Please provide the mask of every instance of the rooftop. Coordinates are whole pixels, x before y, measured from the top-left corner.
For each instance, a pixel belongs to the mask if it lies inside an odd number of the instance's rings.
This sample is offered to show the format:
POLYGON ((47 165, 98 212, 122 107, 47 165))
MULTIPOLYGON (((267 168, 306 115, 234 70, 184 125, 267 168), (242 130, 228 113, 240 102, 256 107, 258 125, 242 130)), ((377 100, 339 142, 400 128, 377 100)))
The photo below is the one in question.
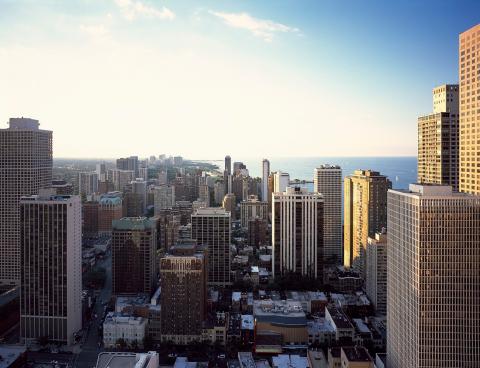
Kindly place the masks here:
POLYGON ((125 217, 118 220, 112 220, 112 228, 116 230, 138 230, 142 231, 151 229, 155 227, 155 223, 146 217, 125 217))
POLYGON ((226 211, 224 208, 218 207, 202 207, 204 208, 199 208, 193 216, 220 216, 229 217, 231 216, 230 212, 226 211))
POLYGON ((371 356, 369 355, 367 350, 363 347, 359 346, 354 346, 356 347, 342 347, 341 349, 344 355, 345 355, 349 362, 371 362, 372 360, 371 356))
POLYGON ((263 322, 272 323, 276 323, 286 325, 306 326, 307 322, 305 313, 300 302, 295 301, 275 300, 267 299, 269 300, 258 300, 254 301, 253 313, 256 319, 263 322))
POLYGON ((277 356, 273 356, 272 359, 272 363, 274 367, 283 368, 309 368, 308 359, 304 357, 297 355, 280 354, 277 356))
POLYGON ((153 368, 157 368, 158 364, 158 355, 156 352, 140 353, 111 352, 110 352, 103 352, 98 355, 97 361, 96 368, 145 368, 149 366, 153 368), (152 361, 153 364, 149 364, 151 360, 157 360, 157 362, 152 361))

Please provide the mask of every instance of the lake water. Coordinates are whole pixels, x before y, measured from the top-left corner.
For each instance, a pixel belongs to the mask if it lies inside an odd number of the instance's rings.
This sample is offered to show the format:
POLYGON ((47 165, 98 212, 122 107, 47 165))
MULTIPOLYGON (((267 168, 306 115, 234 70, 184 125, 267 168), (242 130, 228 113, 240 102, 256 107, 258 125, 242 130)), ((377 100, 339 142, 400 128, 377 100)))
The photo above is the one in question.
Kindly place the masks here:
MULTIPOLYGON (((291 179, 309 180, 313 180, 313 173, 315 168, 323 164, 327 164, 338 165, 342 168, 343 176, 351 175, 355 169, 369 169, 377 171, 384 175, 388 176, 392 183, 393 188, 400 189, 406 189, 410 183, 415 183, 417 176, 417 157, 312 157, 310 158, 275 158, 269 159, 271 171, 281 171, 289 173, 291 179)), ((254 159, 244 159, 232 157, 232 167, 234 161, 242 161, 247 167, 251 176, 256 177, 261 177, 261 172, 262 158, 254 159)), ((312 184, 306 186, 312 189, 312 184)))

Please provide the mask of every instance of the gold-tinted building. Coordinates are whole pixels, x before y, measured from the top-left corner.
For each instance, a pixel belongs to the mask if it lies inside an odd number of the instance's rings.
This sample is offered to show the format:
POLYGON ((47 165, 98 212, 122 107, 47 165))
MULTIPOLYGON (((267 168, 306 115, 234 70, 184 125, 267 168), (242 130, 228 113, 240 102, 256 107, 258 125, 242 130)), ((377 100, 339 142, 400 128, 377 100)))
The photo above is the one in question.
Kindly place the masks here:
POLYGON ((460 34, 459 43, 459 65, 460 99, 460 191, 475 194, 480 194, 480 88, 479 74, 480 70, 480 23, 474 27, 460 34))
POLYGON ((459 154, 459 123, 458 100, 458 85, 443 85, 433 89, 433 114, 422 116, 418 118, 418 182, 421 183, 450 185, 458 192, 458 180, 459 170, 458 166, 459 154))
POLYGON ((344 266, 357 268, 363 274, 365 270, 365 250, 369 236, 374 237, 375 233, 386 227, 387 223, 387 192, 391 187, 391 182, 386 176, 382 175, 378 172, 370 170, 356 170, 353 175, 349 176, 344 179, 344 266))

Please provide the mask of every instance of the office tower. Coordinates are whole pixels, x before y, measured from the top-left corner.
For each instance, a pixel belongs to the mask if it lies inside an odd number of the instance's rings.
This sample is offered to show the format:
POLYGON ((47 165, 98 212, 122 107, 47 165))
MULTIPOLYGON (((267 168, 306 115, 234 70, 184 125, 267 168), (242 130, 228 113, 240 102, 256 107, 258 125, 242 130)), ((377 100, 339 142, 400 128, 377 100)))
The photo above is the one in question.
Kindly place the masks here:
POLYGON ((480 194, 480 172, 478 168, 480 164, 480 109, 478 103, 480 96, 480 92, 478 88, 478 74, 480 70, 480 65, 478 53, 480 48, 480 24, 479 24, 460 34, 459 43, 459 76, 460 86, 459 86, 460 98, 460 181, 459 185, 460 191, 473 194, 480 194))
POLYGON ((268 159, 263 159, 262 164, 262 191, 261 196, 263 201, 267 202, 268 200, 268 178, 270 174, 270 163, 268 159))
POLYGON ((54 179, 56 180, 52 180, 52 182, 51 187, 55 189, 57 195, 73 195, 74 190, 73 189, 73 185, 70 183, 68 183, 64 180, 54 179))
POLYGON ((480 197, 461 193, 454 193, 450 186, 411 184, 409 190, 390 190, 388 194, 388 210, 387 325, 387 364, 389 368, 406 367, 428 368, 433 367, 477 367, 480 360, 480 309, 479 296, 480 274, 480 197))
POLYGON ((107 173, 106 164, 104 163, 97 163, 96 165, 96 169, 95 171, 97 174, 98 181, 106 181, 107 179, 107 173))
POLYGON ((208 185, 206 184, 200 184, 199 187, 199 200, 205 202, 208 207, 210 206, 210 189, 208 185))
POLYGON ((326 165, 322 165, 314 170, 314 191, 318 193, 322 194, 324 202, 323 234, 324 244, 324 263, 335 264, 342 262, 343 253, 342 230, 342 169, 338 166, 326 165))
POLYGON ((147 198, 147 182, 142 178, 138 178, 131 182, 132 192, 137 198, 140 203, 141 201, 140 207, 142 211, 142 215, 146 208, 147 198))
POLYGON ((126 217, 112 222, 112 240, 111 244, 112 250, 112 293, 117 295, 122 294, 135 294, 142 293, 151 294, 154 290, 156 278, 156 244, 157 238, 155 221, 144 217, 126 217))
POLYGON ((133 171, 134 173, 134 177, 138 177, 138 169, 139 167, 138 156, 129 156, 131 157, 117 159, 116 164, 116 168, 120 170, 129 171, 133 171))
POLYGON ((257 196, 253 195, 249 196, 247 200, 240 203, 241 223, 242 227, 247 228, 249 220, 259 218, 264 220, 268 220, 268 212, 269 214, 268 202, 259 201, 257 196))
POLYGON ((252 219, 249 219, 247 227, 248 229, 248 246, 258 247, 263 245, 267 245, 268 240, 267 238, 268 220, 260 218, 256 218, 252 219))
POLYGON ((344 267, 355 267, 365 278, 365 250, 368 237, 373 237, 375 233, 386 227, 387 213, 387 190, 392 187, 389 179, 378 172, 370 170, 356 170, 353 175, 349 176, 344 179, 344 267))
POLYGON ((223 199, 225 195, 225 188, 223 183, 219 181, 214 184, 214 197, 215 205, 220 206, 222 205, 223 199))
POLYGON ((236 220, 236 198, 235 194, 226 194, 224 198, 222 203, 222 207, 231 214, 231 220, 234 221, 236 220))
POLYGON ((227 155, 226 157, 225 155, 225 169, 224 169, 229 176, 230 174, 231 176, 232 172, 231 157, 227 155))
POLYGON ((169 185, 164 185, 162 186, 158 186, 154 188, 154 207, 155 215, 157 215, 161 209, 171 208, 175 205, 176 191, 176 187, 169 185))
POLYGON ((231 177, 230 177, 232 181, 231 188, 231 192, 228 192, 234 194, 237 201, 242 201, 244 197, 243 198, 244 190, 244 177, 239 175, 231 177))
POLYGON ((160 171, 158 174, 158 184, 159 186, 166 185, 168 184, 168 180, 167 171, 160 171))
POLYGON ((222 208, 200 208, 196 213, 191 215, 192 229, 192 239, 197 239, 197 244, 207 246, 208 262, 208 285, 224 287, 230 285, 230 251, 231 229, 231 214, 222 208))
POLYGON ((320 194, 308 192, 305 188, 293 187, 288 187, 284 193, 273 193, 272 234, 272 273, 274 277, 287 274, 291 272, 315 279, 322 279, 323 275, 323 199, 320 194))
POLYGON ((286 189, 290 184, 290 177, 288 173, 284 173, 280 171, 273 173, 273 192, 278 193, 282 193, 286 191, 286 189))
POLYGON ((40 130, 38 120, 23 118, 11 118, 9 122, 9 128, 0 129, 0 254, 0 289, 7 289, 19 284, 20 278, 19 270, 20 250, 19 215, 19 202, 20 196, 38 194, 39 189, 50 187, 52 179, 52 131, 40 130))
POLYGON ((459 155, 459 120, 458 97, 458 85, 443 85, 433 89, 433 114, 422 116, 418 118, 418 182, 422 183, 441 184, 450 185, 458 192, 458 181, 459 169, 458 165, 459 155))
POLYGON ((81 197, 85 197, 93 194, 98 192, 98 176, 96 172, 80 172, 78 178, 78 188, 79 188, 78 192, 81 197))
POLYGON ((112 169, 113 170, 108 170, 108 180, 113 183, 114 190, 124 192, 127 187, 134 179, 135 178, 134 171, 130 170, 112 169))
POLYGON ((20 265, 21 282, 20 303, 20 337, 26 343, 33 342, 41 337, 48 337, 50 341, 72 344, 74 339, 74 333, 79 331, 82 327, 82 256, 81 252, 82 240, 82 233, 81 202, 78 196, 56 195, 53 189, 40 190, 40 195, 22 197, 20 203, 21 260, 20 265))
POLYGON ((138 169, 139 173, 138 177, 145 181, 148 181, 148 168, 146 167, 141 167, 138 169))
POLYGON ((206 268, 207 256, 204 248, 189 244, 183 244, 172 247, 166 255, 160 259, 161 295, 162 342, 171 341, 175 344, 185 345, 195 341, 201 341, 203 323, 206 313, 206 284, 207 272, 206 268))
POLYGON ((123 203, 119 192, 114 192, 108 194, 102 195, 99 201, 98 210, 98 231, 99 235, 110 235, 112 232, 112 221, 121 219, 123 216, 123 203))
POLYGON ((271 173, 268 178, 268 196, 269 210, 271 213, 272 203, 272 195, 274 191, 274 174, 276 173, 271 173))
POLYGON ((177 241, 179 237, 179 231, 181 224, 181 218, 180 214, 178 210, 170 209, 164 209, 159 212, 154 218, 157 222, 157 233, 158 247, 159 247, 168 251, 177 241))
POLYGON ((386 231, 376 233, 374 238, 369 237, 368 239, 366 251, 366 278, 365 282, 367 295, 375 308, 376 313, 382 315, 386 315, 387 305, 387 236, 386 231))

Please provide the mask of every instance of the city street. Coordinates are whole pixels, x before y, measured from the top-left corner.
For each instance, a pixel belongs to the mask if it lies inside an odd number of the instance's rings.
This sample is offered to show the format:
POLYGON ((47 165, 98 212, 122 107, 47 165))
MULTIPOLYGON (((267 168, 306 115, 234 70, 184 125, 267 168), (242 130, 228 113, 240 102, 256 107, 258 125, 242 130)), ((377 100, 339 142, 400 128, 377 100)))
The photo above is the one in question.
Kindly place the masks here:
POLYGON ((100 266, 106 268, 106 278, 104 286, 97 298, 94 310, 97 317, 92 320, 86 327, 86 335, 82 338, 81 353, 75 356, 74 366, 82 368, 91 368, 96 365, 97 357, 100 352, 103 351, 103 347, 101 343, 101 336, 99 335, 98 328, 103 322, 104 307, 103 303, 110 301, 112 289, 111 268, 111 253, 108 253, 106 259, 98 264, 100 266))

